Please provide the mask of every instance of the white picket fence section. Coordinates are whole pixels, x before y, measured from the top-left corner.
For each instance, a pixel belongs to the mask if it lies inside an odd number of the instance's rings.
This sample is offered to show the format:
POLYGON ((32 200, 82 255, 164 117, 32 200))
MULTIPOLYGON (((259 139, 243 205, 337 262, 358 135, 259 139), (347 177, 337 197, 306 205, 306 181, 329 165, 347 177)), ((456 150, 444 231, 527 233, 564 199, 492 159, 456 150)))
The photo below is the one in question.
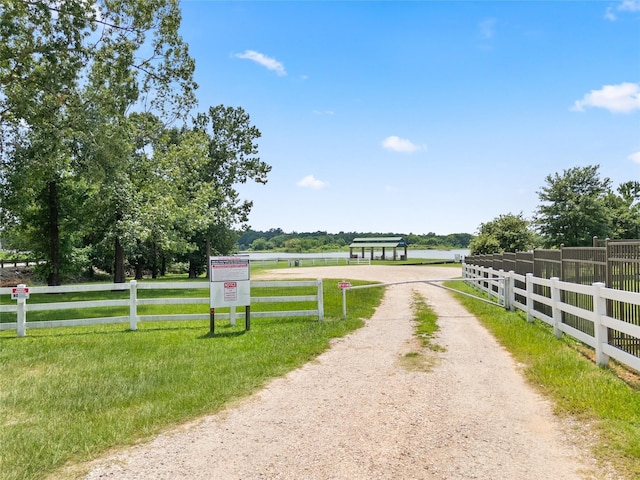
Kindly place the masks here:
POLYGON ((512 271, 506 272, 478 266, 462 264, 463 278, 478 278, 477 287, 490 296, 502 297, 500 303, 510 310, 518 309, 526 312, 528 322, 536 318, 552 326, 556 337, 560 338, 564 333, 594 348, 598 365, 606 366, 611 358, 640 372, 640 358, 622 350, 608 343, 608 330, 612 329, 640 340, 640 326, 608 316, 606 308, 607 300, 621 301, 634 306, 640 305, 640 293, 607 288, 604 283, 595 283, 591 285, 583 285, 561 281, 557 278, 545 279, 536 277, 531 273, 520 275, 512 271), (562 291, 587 295, 593 297, 593 310, 587 310, 562 302, 562 291), (562 321, 562 311, 571 314, 593 323, 594 329, 594 337, 572 327, 562 321), (547 315, 534 308, 534 301, 551 307, 552 315, 547 315), (534 285, 549 287, 550 297, 534 293, 534 285), (504 287, 501 291, 496 289, 495 278, 505 278, 504 287), (516 280, 523 283, 525 288, 515 287, 516 280), (523 300, 517 301, 518 296, 523 300))
MULTIPOLYGON (((92 284, 49 287, 29 287, 29 295, 110 291, 129 291, 129 298, 117 300, 98 300, 43 303, 30 303, 24 299, 15 300, 8 304, 0 305, 0 316, 4 313, 16 313, 16 321, 0 323, 0 330, 17 330, 17 336, 25 336, 27 328, 31 329, 108 324, 128 323, 131 330, 136 330, 139 322, 202 320, 210 319, 209 313, 195 314, 139 315, 138 307, 144 305, 177 305, 210 304, 209 282, 168 282, 142 283, 132 280, 131 282, 116 284, 92 284), (112 316, 97 318, 87 318, 67 320, 27 321, 27 312, 93 308, 99 307, 129 307, 129 314, 124 316, 112 316), (206 289, 207 293, 204 297, 161 298, 152 298, 144 299, 138 298, 138 290, 178 289, 183 290, 206 289)), ((251 318, 317 317, 321 322, 324 318, 324 309, 322 279, 293 281, 251 281, 251 288, 285 288, 316 287, 316 293, 312 295, 299 295, 251 297, 251 303, 289 303, 316 302, 316 308, 311 310, 261 311, 251 311, 251 318)), ((4 299, 11 296, 12 288, 0 288, 0 296, 4 299)), ((221 319, 230 318, 230 313, 216 313, 216 318, 221 319)), ((237 317, 243 319, 244 313, 238 312, 237 317)))

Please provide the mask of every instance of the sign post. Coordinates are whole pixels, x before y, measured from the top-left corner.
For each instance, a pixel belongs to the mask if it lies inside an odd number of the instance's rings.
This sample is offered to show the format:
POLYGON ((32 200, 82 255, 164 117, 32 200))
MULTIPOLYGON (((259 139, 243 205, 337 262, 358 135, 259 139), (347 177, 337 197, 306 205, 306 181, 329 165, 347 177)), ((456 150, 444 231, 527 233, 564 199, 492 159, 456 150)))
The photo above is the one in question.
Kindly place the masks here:
POLYGON ((26 315, 25 302, 29 297, 29 288, 24 284, 18 284, 16 287, 12 288, 11 298, 17 300, 17 337, 24 337, 26 334, 26 315))
POLYGON ((343 314, 343 319, 346 319, 346 290, 350 288, 351 288, 351 283, 345 280, 342 280, 344 281, 338 283, 338 287, 340 288, 342 292, 343 314))
POLYGON ((236 306, 246 306, 245 327, 246 331, 250 330, 250 263, 248 255, 234 255, 232 256, 212 256, 209 261, 210 275, 210 332, 215 333, 215 309, 221 307, 230 307, 230 325, 235 326, 236 306))

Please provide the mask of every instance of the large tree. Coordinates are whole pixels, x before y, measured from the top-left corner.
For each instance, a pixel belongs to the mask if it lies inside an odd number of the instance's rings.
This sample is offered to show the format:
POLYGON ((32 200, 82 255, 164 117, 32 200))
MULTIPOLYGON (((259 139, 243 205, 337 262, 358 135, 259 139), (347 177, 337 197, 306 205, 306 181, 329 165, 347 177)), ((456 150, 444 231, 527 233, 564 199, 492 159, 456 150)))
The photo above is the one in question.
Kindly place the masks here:
POLYGON ((508 252, 526 251, 534 247, 536 242, 535 234, 531 229, 530 222, 524 218, 522 213, 516 214, 508 213, 510 214, 500 215, 491 221, 481 224, 478 230, 478 236, 471 241, 469 247, 472 255, 508 252))
POLYGON ((612 219, 612 238, 623 239, 640 238, 640 181, 629 181, 620 185, 617 189, 617 194, 610 195, 610 206, 613 212, 612 219))
POLYGON ((200 205, 194 215, 200 220, 193 233, 192 240, 200 256, 190 258, 190 275, 198 271, 202 256, 208 257, 212 253, 229 253, 229 249, 235 242, 229 242, 232 229, 247 228, 248 216, 253 205, 251 201, 241 199, 236 186, 251 180, 262 184, 266 183, 271 167, 259 158, 257 140, 262 135, 256 126, 251 124, 249 114, 242 108, 220 105, 209 108, 206 113, 201 113, 195 116, 193 130, 208 135, 208 155, 205 163, 192 173, 194 184, 200 187, 193 192, 200 192, 194 196, 200 201, 195 204, 200 205))
POLYGON ((3 224, 28 225, 49 243, 42 251, 50 269, 49 284, 59 284, 62 255, 61 239, 69 236, 60 231, 62 181, 89 172, 84 178, 92 182, 97 178, 104 208, 111 209, 110 231, 114 241, 116 281, 124 281, 122 238, 133 236, 131 217, 135 213, 136 198, 128 198, 132 192, 128 172, 136 157, 136 146, 127 115, 130 110, 152 110, 167 120, 186 115, 195 102, 193 76, 194 64, 178 32, 181 17, 177 0, 65 0, 2 0, 0 23, 0 124, 3 133, 1 183, 3 224), (33 203, 16 204, 9 199, 24 197, 17 179, 24 175, 32 176, 39 190, 32 195, 33 203), (39 154, 16 167, 17 157, 14 153, 18 138, 34 143, 21 151, 39 154), (34 207, 49 213, 38 222, 27 214, 34 207))
POLYGON ((576 167, 564 170, 561 174, 548 175, 545 179, 546 185, 542 187, 538 193, 541 203, 536 212, 535 221, 538 230, 542 236, 545 246, 556 247, 562 244, 566 246, 587 246, 592 245, 594 235, 605 239, 612 234, 611 223, 612 211, 607 200, 611 192, 611 180, 607 178, 600 178, 599 165, 594 166, 576 167))

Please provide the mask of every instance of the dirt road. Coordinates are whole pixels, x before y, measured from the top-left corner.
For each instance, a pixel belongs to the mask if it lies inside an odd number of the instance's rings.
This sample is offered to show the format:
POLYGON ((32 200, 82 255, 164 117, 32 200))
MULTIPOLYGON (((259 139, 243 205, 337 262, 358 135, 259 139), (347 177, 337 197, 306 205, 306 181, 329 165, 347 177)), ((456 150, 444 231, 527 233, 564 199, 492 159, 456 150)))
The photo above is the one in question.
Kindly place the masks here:
MULTIPOLYGON (((581 438, 585 431, 554 416, 550 404, 526 384, 509 354, 444 290, 424 284, 390 286, 380 307, 363 328, 335 342, 331 349, 310 363, 278 380, 239 404, 158 437, 151 442, 94 463, 86 479, 411 479, 576 479, 613 477, 597 470, 581 438), (439 316, 440 331, 436 341, 447 351, 427 354, 438 357, 431 371, 410 371, 400 363, 401 356, 417 349, 413 336, 411 304, 413 290, 422 294, 439 316)), ((460 271, 433 267, 357 266, 289 269, 274 271, 270 277, 342 278, 387 281, 414 280, 458 275, 460 271)))

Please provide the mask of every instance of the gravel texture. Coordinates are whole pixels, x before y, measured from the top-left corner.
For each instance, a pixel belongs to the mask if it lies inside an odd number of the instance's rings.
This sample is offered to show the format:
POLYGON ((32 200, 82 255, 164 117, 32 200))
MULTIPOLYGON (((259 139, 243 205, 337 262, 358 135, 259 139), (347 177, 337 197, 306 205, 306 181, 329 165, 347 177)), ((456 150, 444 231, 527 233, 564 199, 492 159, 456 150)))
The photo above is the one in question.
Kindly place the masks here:
MULTIPOLYGON (((616 478, 609 472, 600 471, 589 453, 589 429, 554 416, 551 405, 524 381, 517 364, 483 327, 444 290, 421 282, 389 287, 380 307, 362 329, 334 342, 331 348, 313 361, 273 382, 255 394, 223 411, 162 434, 151 441, 91 463, 87 479, 399 479, 589 479, 616 478), (423 351, 414 338, 411 306, 413 291, 421 293, 439 316, 440 330, 435 342, 446 349, 441 352, 423 351), (402 360, 408 352, 420 352, 431 368, 408 368, 402 360)), ((354 266, 275 270, 266 274, 271 278, 342 278, 393 282, 457 276, 460 270, 436 267, 354 266)))

